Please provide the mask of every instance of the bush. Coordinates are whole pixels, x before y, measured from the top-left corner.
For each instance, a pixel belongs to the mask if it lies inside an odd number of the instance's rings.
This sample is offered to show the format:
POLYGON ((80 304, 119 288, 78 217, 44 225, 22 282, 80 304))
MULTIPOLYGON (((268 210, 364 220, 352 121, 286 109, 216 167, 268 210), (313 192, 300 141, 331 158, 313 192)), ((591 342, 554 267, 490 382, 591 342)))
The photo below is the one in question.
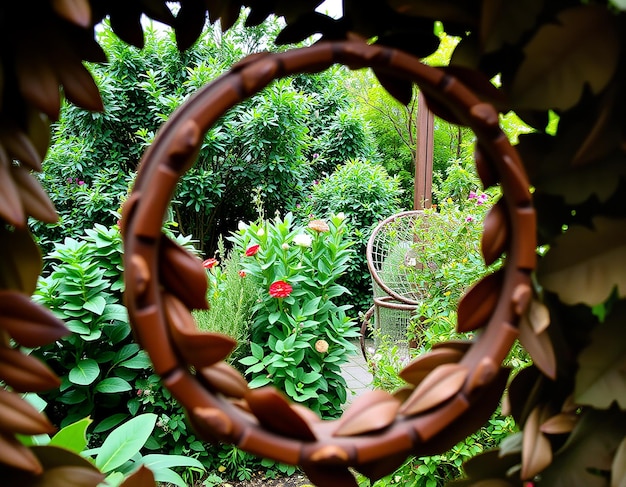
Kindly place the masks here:
POLYGON ((351 294, 346 296, 339 302, 353 304, 358 311, 363 312, 369 308, 372 300, 371 279, 367 266, 366 249, 367 242, 375 225, 385 218, 400 211, 400 190, 398 180, 389 176, 381 166, 370 162, 355 159, 347 162, 330 175, 314 185, 310 197, 298 210, 298 214, 305 218, 309 216, 316 218, 342 213, 349 217, 349 228, 350 236, 355 242, 355 255, 346 273, 339 282, 350 290, 351 294))
POLYGON ((250 387, 259 387, 271 384, 284 391, 292 400, 304 404, 324 418, 340 416, 342 404, 346 401, 346 381, 341 375, 341 366, 356 349, 349 339, 358 337, 358 330, 354 322, 346 313, 350 306, 338 306, 334 300, 349 291, 337 282, 350 265, 352 243, 346 236, 346 224, 340 216, 331 217, 327 223, 320 220, 311 222, 307 228, 295 225, 292 214, 287 214, 284 219, 277 217, 272 221, 263 221, 246 226, 242 224, 240 230, 229 239, 234 243, 233 251, 244 256, 242 266, 245 279, 254 279, 261 290, 260 297, 253 309, 253 322, 251 330, 251 354, 239 361, 247 367, 246 373, 251 376, 250 387))

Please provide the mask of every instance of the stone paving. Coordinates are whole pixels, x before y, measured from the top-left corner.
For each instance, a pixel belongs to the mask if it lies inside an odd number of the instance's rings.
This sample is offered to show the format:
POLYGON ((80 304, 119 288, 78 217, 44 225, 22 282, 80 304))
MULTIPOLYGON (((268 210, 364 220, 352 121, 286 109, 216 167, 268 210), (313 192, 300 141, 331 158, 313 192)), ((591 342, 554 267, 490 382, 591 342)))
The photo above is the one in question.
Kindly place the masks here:
POLYGON ((373 389, 372 384, 373 379, 372 375, 369 371, 367 364, 361 352, 360 346, 359 346, 357 341, 357 354, 350 356, 350 361, 342 366, 342 374, 347 383, 348 389, 348 395, 347 402, 348 404, 360 395, 369 390, 373 389))

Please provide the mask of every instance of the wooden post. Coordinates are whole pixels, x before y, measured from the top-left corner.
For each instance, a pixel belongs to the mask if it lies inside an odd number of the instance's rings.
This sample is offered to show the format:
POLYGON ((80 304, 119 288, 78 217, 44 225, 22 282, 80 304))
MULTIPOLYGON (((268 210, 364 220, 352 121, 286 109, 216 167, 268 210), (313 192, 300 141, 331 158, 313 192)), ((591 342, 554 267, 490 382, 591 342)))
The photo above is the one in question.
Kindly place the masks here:
POLYGON ((433 140, 434 116, 427 106, 421 90, 418 94, 417 133, 417 141, 415 163, 414 207, 415 210, 430 208, 432 203, 432 183, 433 161, 433 140))

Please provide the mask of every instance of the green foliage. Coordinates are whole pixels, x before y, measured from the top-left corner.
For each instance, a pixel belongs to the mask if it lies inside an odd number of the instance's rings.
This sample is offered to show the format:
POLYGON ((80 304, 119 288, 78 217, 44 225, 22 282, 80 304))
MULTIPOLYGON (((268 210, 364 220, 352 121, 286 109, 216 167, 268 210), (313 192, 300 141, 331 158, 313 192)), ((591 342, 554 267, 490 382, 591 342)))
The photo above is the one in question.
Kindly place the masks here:
POLYGON ((337 282, 349 266, 352 254, 344 220, 338 216, 331 217, 327 223, 320 220, 311 222, 307 228, 295 225, 292 214, 287 214, 284 219, 277 217, 271 221, 262 221, 243 227, 229 239, 234 243, 233 251, 244 255, 242 265, 247 279, 255 279, 261 291, 259 301, 253 309, 254 317, 250 337, 251 355, 240 360, 251 377, 250 386, 257 387, 272 384, 282 390, 293 400, 304 404, 324 418, 337 417, 346 398, 346 383, 341 374, 341 366, 356 349, 349 340, 359 335, 355 323, 346 313, 349 307, 337 305, 335 299, 349 291, 337 282))
POLYGON ((258 296, 259 291, 253 279, 246 279, 245 272, 241 270, 241 256, 237 251, 226 252, 222 239, 218 243, 218 251, 215 259, 205 261, 209 284, 207 299, 211 308, 207 310, 197 310, 192 313, 200 330, 215 332, 225 334, 237 340, 238 344, 236 349, 229 355, 229 360, 234 366, 238 366, 238 358, 245 354, 249 354, 249 347, 248 342, 252 317, 252 309, 258 296), (217 261, 223 256, 223 261, 217 261))
POLYGON ((368 161, 351 160, 336 169, 333 173, 314 184, 310 196, 297 212, 304 217, 325 217, 329 215, 342 213, 349 217, 349 228, 350 236, 355 242, 355 255, 345 275, 339 282, 351 291, 351 295, 345 297, 341 302, 353 304, 358 311, 365 311, 369 308, 372 296, 371 289, 371 279, 367 265, 366 254, 367 241, 375 225, 388 216, 400 211, 399 200, 400 191, 397 178, 390 177, 381 166, 368 161))

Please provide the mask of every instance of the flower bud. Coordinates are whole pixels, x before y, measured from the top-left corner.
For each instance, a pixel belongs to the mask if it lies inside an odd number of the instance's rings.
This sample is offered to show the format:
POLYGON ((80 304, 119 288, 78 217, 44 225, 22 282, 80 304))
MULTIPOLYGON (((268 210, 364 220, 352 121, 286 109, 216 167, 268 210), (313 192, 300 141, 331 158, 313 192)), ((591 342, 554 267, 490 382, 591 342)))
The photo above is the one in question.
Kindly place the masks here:
POLYGON ((324 353, 328 352, 329 346, 328 342, 322 339, 323 340, 320 340, 316 341, 315 346, 316 351, 320 353, 324 353))

